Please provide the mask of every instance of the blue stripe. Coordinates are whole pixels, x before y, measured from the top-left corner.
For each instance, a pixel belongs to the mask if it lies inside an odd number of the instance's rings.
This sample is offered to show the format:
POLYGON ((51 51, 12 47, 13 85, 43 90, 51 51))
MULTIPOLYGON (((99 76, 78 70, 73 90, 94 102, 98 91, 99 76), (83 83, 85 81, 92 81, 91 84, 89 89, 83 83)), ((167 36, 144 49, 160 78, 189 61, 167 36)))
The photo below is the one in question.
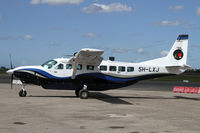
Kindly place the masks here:
POLYGON ((188 35, 179 35, 177 39, 178 40, 184 40, 188 39, 188 35))
MULTIPOLYGON (((139 79, 137 77, 129 78, 120 78, 107 75, 106 75, 102 73, 86 73, 78 75, 77 76, 77 77, 82 76, 91 76, 102 79, 109 81, 116 82, 126 82, 134 80, 135 80, 139 79)), ((48 78, 55 79, 71 79, 71 76, 67 77, 57 77, 50 74, 40 69, 30 68, 26 68, 28 69, 19 69, 22 70, 27 70, 31 71, 36 72, 48 78)))
POLYGON ((103 79, 108 81, 117 82, 126 82, 134 80, 135 80, 139 79, 137 77, 129 78, 123 78, 115 77, 107 75, 100 73, 88 73, 85 75, 92 76, 93 76, 97 78, 103 79))
POLYGON ((26 68, 28 69, 19 69, 22 70, 27 70, 31 71, 36 72, 48 78, 57 79, 68 79, 72 77, 57 77, 48 73, 47 72, 40 69, 30 68, 26 68))

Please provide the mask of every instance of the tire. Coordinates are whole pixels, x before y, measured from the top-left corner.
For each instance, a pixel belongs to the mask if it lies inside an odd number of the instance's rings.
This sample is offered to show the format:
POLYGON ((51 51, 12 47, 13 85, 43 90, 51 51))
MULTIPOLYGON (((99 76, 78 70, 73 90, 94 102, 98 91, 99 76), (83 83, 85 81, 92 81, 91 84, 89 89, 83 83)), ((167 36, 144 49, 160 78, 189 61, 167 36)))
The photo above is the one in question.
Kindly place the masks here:
POLYGON ((79 91, 79 97, 82 99, 88 99, 89 94, 87 90, 83 90, 83 89, 79 91))
POLYGON ((75 94, 78 98, 79 96, 79 94, 80 90, 75 90, 75 94))
POLYGON ((22 90, 20 90, 19 95, 21 97, 26 97, 27 93, 26 91, 22 90))

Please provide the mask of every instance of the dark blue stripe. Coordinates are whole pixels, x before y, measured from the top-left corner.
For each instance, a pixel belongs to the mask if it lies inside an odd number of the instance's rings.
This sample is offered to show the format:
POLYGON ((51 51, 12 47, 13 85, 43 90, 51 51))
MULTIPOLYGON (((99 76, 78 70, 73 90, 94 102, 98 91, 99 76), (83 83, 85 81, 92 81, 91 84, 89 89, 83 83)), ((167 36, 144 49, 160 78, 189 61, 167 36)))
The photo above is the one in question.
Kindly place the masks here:
POLYGON ((139 79, 137 77, 129 78, 123 78, 115 77, 103 74, 104 73, 89 73, 85 74, 82 75, 86 75, 91 76, 102 79, 109 81, 116 82, 126 82, 135 80, 139 79))
POLYGON ((31 71, 36 72, 48 78, 57 79, 68 79, 72 77, 57 77, 50 74, 40 69, 31 68, 27 68, 25 69, 19 69, 22 70, 27 70, 31 71))
MULTIPOLYGON (((76 76, 78 77, 79 76, 85 75, 83 76, 91 76, 102 79, 109 81, 116 82, 126 82, 134 80, 135 80, 139 79, 137 77, 129 78, 120 78, 107 75, 106 75, 102 73, 86 73, 82 74, 76 76)), ((28 69, 19 69, 22 70, 27 70, 31 71, 36 72, 48 78, 55 79, 71 79, 71 76, 67 77, 57 77, 50 74, 40 69, 30 68, 26 68, 28 69)))
POLYGON ((177 39, 178 40, 184 40, 188 39, 188 35, 179 35, 177 39))

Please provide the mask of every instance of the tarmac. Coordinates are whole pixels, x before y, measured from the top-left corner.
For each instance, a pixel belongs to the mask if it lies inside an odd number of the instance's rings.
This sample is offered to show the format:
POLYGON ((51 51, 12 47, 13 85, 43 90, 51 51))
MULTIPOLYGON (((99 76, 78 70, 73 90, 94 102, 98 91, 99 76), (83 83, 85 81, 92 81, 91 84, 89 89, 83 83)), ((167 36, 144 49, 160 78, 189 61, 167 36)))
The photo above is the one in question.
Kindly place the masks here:
MULTIPOLYGON (((141 83, 128 87, 116 90, 112 90, 100 92, 90 92, 90 99, 80 99, 75 96, 74 91, 56 90, 44 90, 39 86, 27 85, 26 89, 28 93, 26 97, 19 97, 18 93, 21 87, 18 85, 14 85, 13 89, 10 89, 10 85, 6 83, 0 83, 0 133, 108 133, 106 132, 113 133, 200 133, 200 94, 186 94, 174 93, 171 91, 174 84, 170 83, 165 82, 141 82, 141 83)), ((178 85, 181 83, 174 83, 178 85)), ((192 84, 193 86, 198 84, 192 84)))

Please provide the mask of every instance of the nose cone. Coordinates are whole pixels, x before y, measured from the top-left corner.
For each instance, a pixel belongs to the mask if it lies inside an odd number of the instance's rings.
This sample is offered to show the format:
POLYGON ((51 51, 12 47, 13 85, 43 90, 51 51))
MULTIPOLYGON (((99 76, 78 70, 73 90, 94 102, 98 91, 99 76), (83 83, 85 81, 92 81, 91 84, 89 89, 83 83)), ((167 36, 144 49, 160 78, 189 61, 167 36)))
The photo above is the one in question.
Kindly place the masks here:
POLYGON ((6 72, 9 74, 13 74, 14 70, 12 69, 11 69, 6 72))

